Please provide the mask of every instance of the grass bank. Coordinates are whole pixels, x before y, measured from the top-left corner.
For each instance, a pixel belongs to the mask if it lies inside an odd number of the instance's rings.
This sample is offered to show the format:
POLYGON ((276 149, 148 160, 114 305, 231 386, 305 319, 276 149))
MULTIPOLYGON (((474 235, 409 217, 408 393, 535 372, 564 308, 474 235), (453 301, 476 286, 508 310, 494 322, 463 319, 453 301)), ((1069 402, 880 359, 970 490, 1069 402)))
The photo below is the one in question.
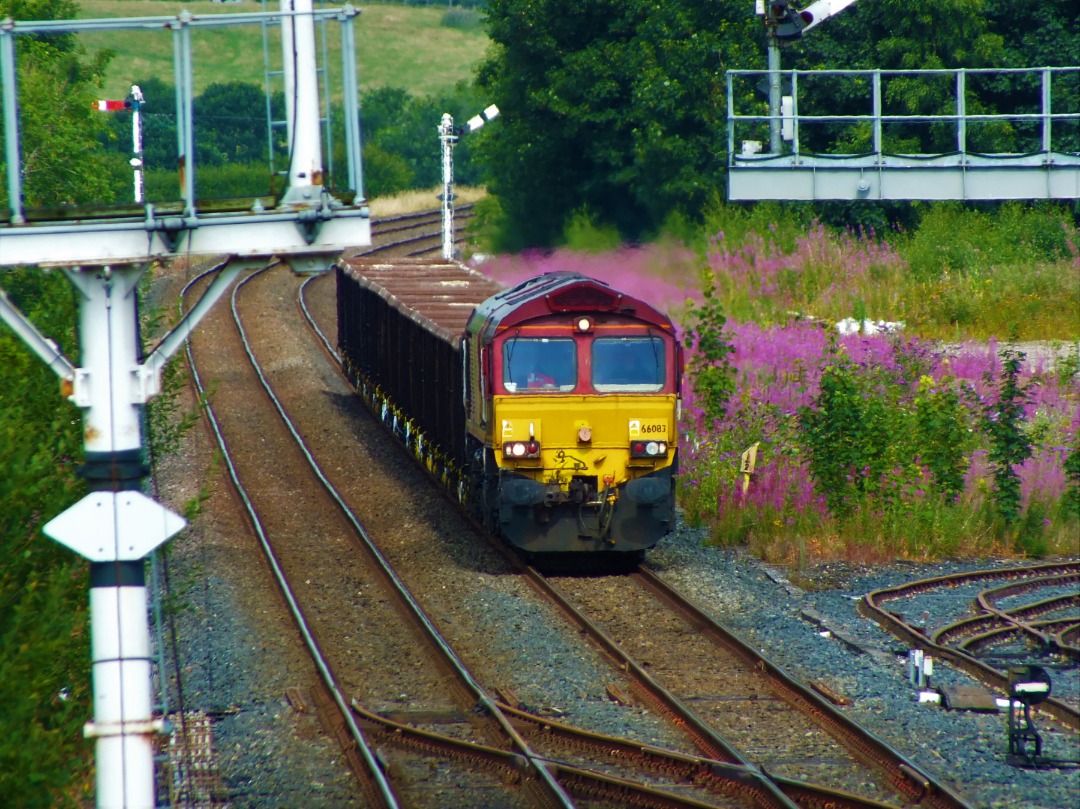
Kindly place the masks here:
MULTIPOLYGON (((488 40, 476 13, 436 5, 420 7, 391 4, 364 4, 355 24, 361 91, 386 86, 403 88, 416 96, 441 95, 461 81, 471 81, 474 68, 484 55, 488 40)), ((201 93, 211 82, 238 81, 264 86, 265 74, 262 28, 258 24, 223 28, 198 28, 193 34, 195 93, 201 93)), ((82 33, 79 40, 91 53, 105 48, 115 52, 104 90, 107 98, 124 98, 133 83, 153 76, 173 84, 173 48, 171 32, 164 30, 82 33)), ((236 3, 178 2, 171 0, 78 0, 82 19, 175 16, 185 8, 197 16, 263 11, 263 4, 254 0, 236 3)), ((340 39, 337 24, 328 27, 327 43, 331 65, 339 61, 340 39)), ((280 70, 280 41, 274 32, 269 44, 272 69, 280 70)), ((266 10, 277 11, 279 4, 270 1, 266 10)))

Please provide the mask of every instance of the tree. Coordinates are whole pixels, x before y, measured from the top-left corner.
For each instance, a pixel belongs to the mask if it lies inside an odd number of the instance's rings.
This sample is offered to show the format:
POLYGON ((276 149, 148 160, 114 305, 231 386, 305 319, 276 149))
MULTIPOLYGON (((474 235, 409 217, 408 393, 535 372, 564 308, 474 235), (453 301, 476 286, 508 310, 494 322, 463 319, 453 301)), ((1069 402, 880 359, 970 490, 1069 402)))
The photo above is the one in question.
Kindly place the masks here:
MULTIPOLYGON (((105 69, 112 55, 101 51, 91 60, 86 60, 73 35, 17 36, 17 67, 23 171, 23 194, 27 206, 56 206, 109 201, 112 197, 106 158, 94 148, 104 123, 93 108, 105 69)), ((0 0, 0 16, 19 20, 68 19, 77 16, 78 6, 70 0, 0 0)))
MULTIPOLYGON (((267 115, 265 91, 252 84, 241 82, 211 83, 194 101, 195 131, 198 137, 196 144, 196 165, 220 165, 224 163, 264 163, 268 161, 267 115)), ((271 114, 276 120, 284 120, 283 97, 280 93, 271 114)))
MULTIPOLYGON (((498 195, 507 220, 504 248, 555 244, 573 212, 586 210, 602 224, 615 224, 627 238, 649 234, 675 211, 694 219, 725 184, 725 69, 765 67, 765 31, 746 0, 681 0, 660 4, 634 0, 581 4, 560 0, 489 0, 488 19, 493 48, 477 74, 479 85, 504 114, 483 150, 491 172, 490 189, 498 195)), ((1033 13, 1026 5, 1005 0, 862 0, 800 39, 783 46, 781 68, 905 69, 1058 65, 1073 59, 1080 48, 1077 18, 1067 0, 1052 0, 1033 13)), ((885 113, 903 115, 952 113, 956 80, 944 75, 939 78, 890 77, 884 85, 885 113)), ((870 82, 815 77, 811 90, 799 95, 801 114, 869 115, 870 82)), ((967 111, 1029 111, 1039 100, 1036 77, 1010 83, 970 74, 966 96, 967 111)), ((885 149, 900 152, 948 152, 956 149, 955 126, 904 123, 887 126, 885 149)), ((994 123, 968 127, 968 147, 987 152, 1030 149, 1035 124, 994 123)), ((852 153, 870 148, 871 127, 844 123, 806 127, 799 132, 805 151, 841 137, 852 153)), ((1080 88, 1054 87, 1055 107, 1072 109, 1080 88)), ((768 110, 764 97, 758 97, 760 112, 768 110)), ((754 88, 735 89, 749 97, 754 88)))
MULTIPOLYGON (((442 113, 450 113, 458 126, 485 107, 474 87, 460 82, 448 96, 414 98, 405 89, 390 87, 378 88, 365 93, 362 98, 362 118, 365 184, 367 196, 379 196, 413 188, 422 189, 431 188, 441 183, 441 147, 437 132, 442 113)), ((479 184, 482 180, 481 166, 473 157, 475 143, 491 130, 486 128, 480 133, 461 138, 455 147, 454 156, 455 183, 466 185, 479 184)))
POLYGON ((507 235, 508 247, 552 244, 573 211, 589 209, 633 238, 657 228, 674 210, 696 214, 724 180, 724 68, 749 66, 761 60, 761 39, 751 5, 736 1, 705 3, 683 0, 664 4, 609 0, 585 4, 554 0, 491 0, 488 5, 489 35, 494 45, 478 74, 479 88, 503 111, 499 126, 493 129, 483 150, 490 174, 490 188, 500 196, 507 220, 516 229, 507 235))

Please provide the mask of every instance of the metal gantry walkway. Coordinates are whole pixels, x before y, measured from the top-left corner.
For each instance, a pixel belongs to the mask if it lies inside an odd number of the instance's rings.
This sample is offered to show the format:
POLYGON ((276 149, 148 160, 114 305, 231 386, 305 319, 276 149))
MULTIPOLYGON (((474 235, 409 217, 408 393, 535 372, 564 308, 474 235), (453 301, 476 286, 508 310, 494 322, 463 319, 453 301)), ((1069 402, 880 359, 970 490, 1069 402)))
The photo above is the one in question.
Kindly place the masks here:
POLYGON ((0 266, 52 263, 102 264, 150 260, 177 254, 229 254, 244 256, 329 254, 344 247, 370 243, 369 214, 362 183, 354 19, 360 11, 348 5, 338 9, 197 15, 185 11, 176 16, 58 21, 0 22, 0 72, 4 137, 3 170, 6 199, 0 202, 0 266), (24 146, 20 135, 17 52, 19 38, 106 30, 128 38, 172 36, 177 165, 169 167, 177 183, 167 199, 154 199, 123 205, 88 202, 60 209, 40 207, 24 198, 24 146), (290 49, 285 60, 287 69, 298 66, 286 79, 289 120, 290 169, 283 190, 232 200, 212 200, 198 197, 197 124, 194 114, 194 41, 215 29, 242 25, 282 27, 281 41, 290 49), (343 118, 345 168, 336 179, 323 169, 322 144, 332 145, 328 130, 331 111, 319 109, 318 76, 326 77, 327 65, 318 65, 313 30, 315 23, 340 24, 340 63, 334 67, 343 118), (327 187, 333 178, 340 187, 327 187))
POLYGON ((769 115, 761 94, 772 74, 768 71, 730 71, 727 76, 727 133, 729 200, 945 200, 1080 199, 1080 67, 1046 67, 1025 69, 880 70, 780 70, 784 96, 780 117, 784 146, 782 153, 769 153, 770 129, 777 117, 769 115), (925 106, 949 112, 910 113, 908 103, 917 97, 925 106), (1000 111, 1003 100, 1013 102, 1015 109, 1000 111))

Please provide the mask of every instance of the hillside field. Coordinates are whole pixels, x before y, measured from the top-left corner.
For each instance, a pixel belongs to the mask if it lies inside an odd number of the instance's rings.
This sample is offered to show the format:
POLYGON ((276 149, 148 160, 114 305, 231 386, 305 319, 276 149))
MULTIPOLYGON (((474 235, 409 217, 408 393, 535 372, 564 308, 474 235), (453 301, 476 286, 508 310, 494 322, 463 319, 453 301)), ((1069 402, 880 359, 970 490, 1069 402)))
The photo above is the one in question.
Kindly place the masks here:
MULTIPOLYGON (((443 24, 448 11, 445 6, 416 7, 392 4, 364 4, 355 24, 361 91, 386 86, 402 87, 415 96, 439 95, 459 82, 471 80, 474 68, 483 57, 488 41, 483 29, 473 17, 457 15, 454 27, 443 24)), ((172 32, 148 29, 143 31, 107 31, 80 33, 80 39, 90 53, 107 47, 115 53, 104 88, 106 98, 124 98, 132 84, 153 76, 174 83, 172 32)), ((265 79, 263 35, 260 25, 194 29, 194 76, 197 94, 212 82, 243 81, 263 86, 265 79)), ((171 17, 186 9, 197 15, 251 13, 264 10, 264 4, 257 0, 230 3, 178 2, 171 0, 78 0, 81 19, 124 17, 171 17)), ((339 62, 340 30, 336 23, 327 26, 326 43, 333 71, 339 62)), ((280 46, 276 34, 268 39, 272 70, 280 70, 280 46)), ((266 11, 278 10, 278 2, 265 3, 266 11)), ((326 7, 341 7, 345 3, 335 3, 326 7)))

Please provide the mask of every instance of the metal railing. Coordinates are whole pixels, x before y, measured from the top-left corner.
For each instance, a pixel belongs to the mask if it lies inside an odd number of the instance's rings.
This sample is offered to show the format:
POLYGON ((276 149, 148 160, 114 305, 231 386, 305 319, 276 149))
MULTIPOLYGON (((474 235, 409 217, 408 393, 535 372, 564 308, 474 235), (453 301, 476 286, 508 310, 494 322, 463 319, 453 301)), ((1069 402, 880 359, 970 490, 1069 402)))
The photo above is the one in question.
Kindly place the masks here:
MULTIPOLYGON (((175 91, 175 119, 178 161, 177 174, 180 211, 172 210, 170 217, 182 216, 189 227, 196 227, 201 215, 196 194, 196 157, 193 62, 193 32, 205 29, 244 25, 281 25, 286 18, 300 18, 300 13, 272 12, 228 13, 197 16, 186 10, 175 16, 80 20, 14 22, 8 18, 0 22, 0 80, 2 87, 0 104, 4 131, 4 168, 7 210, 2 219, 15 226, 27 222, 27 204, 24 199, 23 154, 19 123, 17 43, 18 37, 75 34, 94 31, 171 32, 175 91)), ((341 30, 340 61, 342 111, 345 122, 345 154, 347 165, 346 193, 357 201, 363 200, 355 39, 352 23, 360 11, 349 4, 341 8, 315 10, 309 13, 315 23, 338 22, 341 30)), ((154 205, 146 204, 144 213, 149 221, 155 217, 154 205)), ((330 115, 327 109, 320 125, 328 126, 330 115)), ((257 214, 263 202, 255 204, 257 214)))
POLYGON ((910 157, 936 157, 950 154, 993 157, 1045 154, 1080 155, 1080 66, 1005 69, 871 70, 780 70, 781 80, 789 84, 783 110, 747 113, 739 110, 768 103, 756 97, 752 82, 770 79, 770 71, 730 70, 727 75, 728 146, 729 164, 775 160, 779 155, 756 152, 753 142, 769 142, 765 134, 770 123, 779 120, 790 149, 782 156, 853 157, 902 155, 910 157), (858 110, 841 114, 823 112, 814 92, 829 84, 829 100, 858 110), (994 107, 1011 93, 1023 94, 1021 108, 1002 112, 994 107), (970 135, 973 125, 998 125, 992 137, 980 137, 974 144, 970 135), (930 99, 937 109, 929 112, 892 111, 930 99), (914 124, 934 129, 933 137, 913 135, 914 124), (819 130, 806 137, 806 129, 831 124, 824 138, 819 130), (1069 108, 1054 112, 1053 91, 1056 86, 1058 100, 1069 108), (995 141, 1003 147, 1023 143, 1026 148, 984 148, 995 141), (943 127, 950 129, 949 148, 943 147, 943 127), (935 148, 914 151, 904 146, 928 144, 935 148), (852 143, 865 144, 864 149, 852 149, 852 143), (895 132, 902 126, 908 130, 903 135, 895 132))
POLYGON ((1080 67, 1047 67, 1008 69, 730 71, 727 76, 727 107, 728 197, 733 200, 918 199, 1000 200, 1005 199, 1080 199, 1080 67), (771 104, 762 97, 776 83, 787 85, 771 104))

